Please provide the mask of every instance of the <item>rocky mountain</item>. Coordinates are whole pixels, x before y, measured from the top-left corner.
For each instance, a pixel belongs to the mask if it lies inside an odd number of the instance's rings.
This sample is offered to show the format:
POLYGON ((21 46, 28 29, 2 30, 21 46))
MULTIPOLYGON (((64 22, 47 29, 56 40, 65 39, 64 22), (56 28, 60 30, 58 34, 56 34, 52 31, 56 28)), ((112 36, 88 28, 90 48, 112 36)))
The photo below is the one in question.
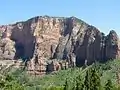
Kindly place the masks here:
POLYGON ((69 18, 61 17, 57 17, 41 16, 37 16, 26 21, 20 22, 14 23, 16 24, 4 25, 0 26, 0 33, 1 31, 0 38, 1 36, 0 45, 0 59, 3 60, 16 60, 21 59, 26 62, 27 61, 28 72, 29 71, 35 71, 40 72, 53 71, 58 70, 64 67, 72 67, 76 65, 79 66, 86 64, 91 64, 96 61, 95 60, 103 62, 110 59, 115 59, 120 58, 120 42, 118 36, 114 30, 110 31, 110 33, 106 36, 95 27, 86 23, 83 21, 75 17, 67 17, 69 18))

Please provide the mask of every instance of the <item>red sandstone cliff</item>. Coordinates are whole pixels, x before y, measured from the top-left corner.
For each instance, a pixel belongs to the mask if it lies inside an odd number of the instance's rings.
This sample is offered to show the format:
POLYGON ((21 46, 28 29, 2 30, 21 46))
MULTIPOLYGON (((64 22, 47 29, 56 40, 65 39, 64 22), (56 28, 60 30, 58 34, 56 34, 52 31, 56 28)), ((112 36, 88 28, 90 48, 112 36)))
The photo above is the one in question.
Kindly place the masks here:
POLYGON ((35 17, 23 22, 18 22, 14 24, 0 26, 1 35, 0 48, 0 58, 2 59, 6 59, 10 60, 15 59, 15 60, 19 59, 28 60, 28 69, 30 70, 34 70, 41 71, 41 70, 45 71, 47 66, 54 65, 53 69, 61 68, 62 63, 61 65, 62 60, 66 60, 70 66, 75 66, 75 63, 77 66, 82 65, 86 62, 85 61, 89 64, 93 63, 95 60, 102 61, 107 61, 105 60, 120 58, 120 48, 119 39, 114 30, 110 31, 109 35, 105 36, 103 32, 102 34, 98 29, 93 26, 89 25, 83 21, 74 17, 66 18, 61 17, 37 16, 39 17, 35 17), (60 61, 59 63, 54 63, 54 61, 49 64, 48 61, 53 60, 51 59, 56 59, 60 61))

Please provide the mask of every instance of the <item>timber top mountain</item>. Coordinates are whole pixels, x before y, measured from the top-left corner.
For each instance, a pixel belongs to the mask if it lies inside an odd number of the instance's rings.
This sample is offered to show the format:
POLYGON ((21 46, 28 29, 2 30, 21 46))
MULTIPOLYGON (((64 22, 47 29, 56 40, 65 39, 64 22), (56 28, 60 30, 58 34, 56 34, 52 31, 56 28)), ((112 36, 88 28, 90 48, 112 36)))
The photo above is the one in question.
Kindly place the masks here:
POLYGON ((110 33, 106 36, 95 27, 86 23, 83 21, 75 17, 57 17, 41 16, 37 16, 26 21, 18 22, 14 24, 4 25, 0 26, 1 35, 0 50, 0 56, 1 60, 16 60, 21 59, 29 62, 27 62, 28 70, 35 70, 44 72, 49 71, 53 71, 61 69, 64 66, 63 63, 65 60, 67 63, 68 67, 79 66, 86 64, 92 64, 95 60, 103 62, 110 59, 115 59, 120 58, 120 42, 118 36, 114 30, 110 31, 110 33))

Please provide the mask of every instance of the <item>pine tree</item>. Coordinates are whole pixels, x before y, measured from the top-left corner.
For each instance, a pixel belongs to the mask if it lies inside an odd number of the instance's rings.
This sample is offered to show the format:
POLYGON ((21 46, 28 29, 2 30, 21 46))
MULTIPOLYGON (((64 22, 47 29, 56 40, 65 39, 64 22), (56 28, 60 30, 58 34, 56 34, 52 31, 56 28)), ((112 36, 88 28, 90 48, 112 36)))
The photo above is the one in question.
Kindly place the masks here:
POLYGON ((95 68, 90 68, 86 73, 84 84, 85 86, 85 90, 100 90, 101 85, 100 82, 100 77, 95 68))
POLYGON ((83 90, 84 86, 82 82, 81 75, 79 75, 76 79, 76 89, 74 90, 83 90))
POLYGON ((76 90, 76 78, 74 78, 73 81, 73 85, 71 89, 72 90, 76 90))
POLYGON ((90 85, 90 90, 100 90, 101 85, 100 82, 100 78, 99 74, 98 74, 96 69, 94 68, 92 68, 91 71, 91 75, 90 79, 91 79, 90 81, 91 85, 90 83, 91 87, 90 85))
POLYGON ((64 90, 69 90, 69 87, 67 79, 66 80, 64 86, 64 90))
POLYGON ((87 70, 84 83, 85 90, 90 90, 90 70, 91 69, 87 70))
POLYGON ((110 81, 109 79, 105 85, 105 90, 113 90, 113 87, 111 79, 110 81))

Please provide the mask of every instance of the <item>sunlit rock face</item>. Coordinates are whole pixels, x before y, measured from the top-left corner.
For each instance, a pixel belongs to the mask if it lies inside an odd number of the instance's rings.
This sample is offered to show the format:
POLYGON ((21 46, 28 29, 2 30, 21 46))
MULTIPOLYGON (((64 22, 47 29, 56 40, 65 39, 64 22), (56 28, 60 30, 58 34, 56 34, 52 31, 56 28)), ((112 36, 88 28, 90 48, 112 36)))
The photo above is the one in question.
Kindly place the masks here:
MULTIPOLYGON (((28 60, 28 66, 31 71, 31 69, 35 70, 40 71, 42 65, 42 70, 45 72, 48 65, 47 62, 48 60, 57 59, 57 65, 61 64, 61 60, 68 62, 69 66, 76 66, 74 65, 80 66, 84 64, 84 63, 91 64, 95 61, 95 60, 104 62, 105 61, 109 59, 113 59, 120 58, 120 44, 119 39, 114 30, 110 31, 109 35, 106 36, 95 27, 86 23, 83 21, 75 17, 63 18, 65 17, 55 17, 43 16, 39 16, 30 19, 26 21, 20 22, 14 23, 16 24, 4 25, 0 26, 1 38, 0 49, 0 53, 1 59, 9 59, 7 60, 15 59, 15 60, 19 59, 23 59, 24 61, 28 60)), ((49 65, 49 67, 53 67, 50 65, 54 65, 56 68, 55 64, 50 64, 49 65)))

